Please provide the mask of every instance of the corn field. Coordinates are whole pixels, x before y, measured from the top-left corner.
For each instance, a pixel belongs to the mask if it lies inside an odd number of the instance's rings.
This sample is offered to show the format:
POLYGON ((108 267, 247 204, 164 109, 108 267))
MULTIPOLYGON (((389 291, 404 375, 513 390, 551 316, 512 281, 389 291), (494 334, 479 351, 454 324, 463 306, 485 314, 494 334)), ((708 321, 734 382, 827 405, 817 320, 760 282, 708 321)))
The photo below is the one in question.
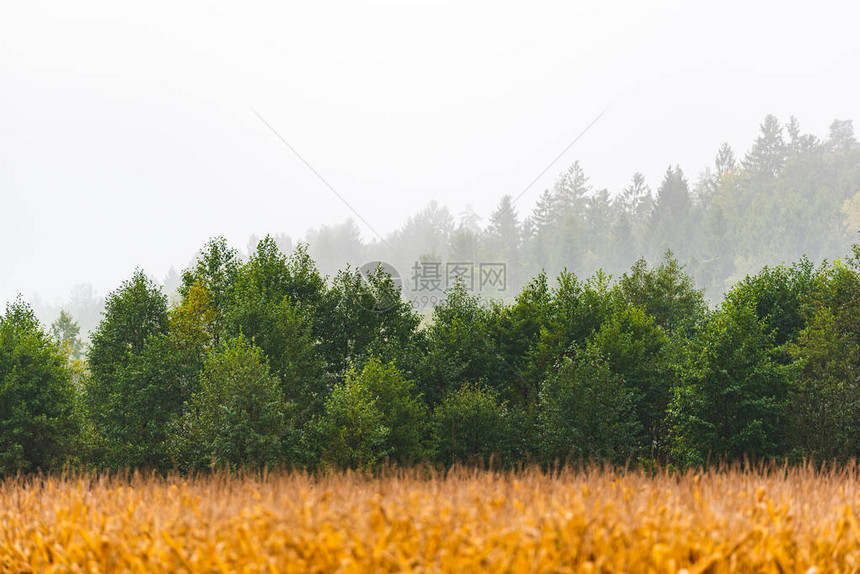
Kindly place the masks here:
POLYGON ((427 471, 387 471, 376 477, 348 473, 316 476, 294 472, 239 476, 223 474, 196 477, 127 475, 111 476, 76 475, 10 478, 0 484, 0 572, 426 572, 836 572, 860 570, 860 471, 854 468, 822 471, 807 467, 656 474, 596 468, 547 473, 536 470, 497 472, 457 469, 443 475, 427 471))

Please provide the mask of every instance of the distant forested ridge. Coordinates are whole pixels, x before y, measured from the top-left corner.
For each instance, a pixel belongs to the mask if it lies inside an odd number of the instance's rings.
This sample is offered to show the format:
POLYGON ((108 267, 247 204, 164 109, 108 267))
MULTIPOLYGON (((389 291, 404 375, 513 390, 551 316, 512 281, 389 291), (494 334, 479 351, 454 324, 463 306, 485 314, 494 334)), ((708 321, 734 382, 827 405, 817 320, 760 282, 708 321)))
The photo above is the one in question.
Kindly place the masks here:
POLYGON ((448 209, 433 202, 386 238, 386 242, 363 243, 358 226, 352 221, 311 231, 307 237, 311 254, 324 272, 332 274, 347 262, 356 265, 372 260, 388 261, 397 268, 411 297, 441 295, 415 285, 415 261, 439 261, 444 266, 451 262, 501 262, 507 265, 508 288, 503 296, 512 296, 542 269, 553 276, 565 268, 586 277, 600 269, 616 276, 642 257, 655 264, 669 248, 713 302, 735 283, 766 265, 789 263, 804 255, 813 261, 833 259, 847 252, 860 230, 860 151, 851 120, 834 120, 825 139, 803 133, 795 117, 783 126, 775 116, 766 116, 758 136, 744 155, 724 144, 718 148, 712 164, 691 179, 679 166, 668 166, 661 181, 650 184, 637 172, 623 190, 596 189, 580 162, 574 162, 550 188, 540 193, 533 210, 527 214, 511 196, 505 196, 486 220, 469 209, 455 217, 448 209))
POLYGON ((669 251, 654 265, 641 258, 620 274, 537 273, 514 297, 487 301, 458 282, 428 316, 420 316, 381 266, 367 273, 347 266, 327 282, 303 244, 284 254, 275 239, 266 236, 246 259, 223 238, 213 238, 182 276, 175 303, 140 269, 106 297, 104 316, 83 350, 76 322, 64 314, 47 331, 20 297, 0 317, 0 475, 64 467, 202 470, 229 467, 373 468, 385 461, 401 465, 492 461, 499 465, 588 461, 642 464, 702 465, 711 459, 846 460, 860 456, 860 246, 836 260, 816 264, 803 257, 790 265, 768 266, 734 284, 716 307, 707 306, 703 292, 669 251))
MULTIPOLYGON (((531 191, 518 201, 505 195, 486 219, 469 207, 457 215, 433 201, 382 240, 365 241, 355 221, 308 230, 304 242, 322 274, 331 278, 347 264, 357 267, 372 261, 385 261, 398 272, 405 297, 423 314, 428 314, 459 275, 472 293, 486 297, 511 299, 541 270, 553 277, 566 269, 586 278, 599 270, 617 277, 641 257, 656 265, 670 249, 712 305, 717 303, 729 287, 763 267, 793 262, 804 256, 813 261, 832 260, 848 252, 860 233, 860 151, 851 120, 834 120, 825 138, 803 133, 793 116, 784 126, 773 116, 766 116, 756 138, 742 155, 725 143, 718 148, 712 163, 691 179, 677 166, 668 166, 661 181, 650 184, 641 173, 635 173, 623 190, 595 188, 581 163, 575 161, 550 188, 539 194, 530 214, 522 207, 537 191, 531 191), (503 283, 482 281, 493 277, 495 263, 504 267, 503 283)), ((51 323, 63 308, 79 323, 84 339, 96 326, 105 300, 89 284, 75 286, 68 300, 57 306, 35 297, 32 305, 40 318, 51 323)), ((171 302, 177 300, 181 273, 172 267, 161 282, 171 302)), ((284 253, 291 251, 296 243, 285 233, 270 236, 284 253)), ((241 250, 246 257, 254 253, 260 238, 253 234, 241 250)))

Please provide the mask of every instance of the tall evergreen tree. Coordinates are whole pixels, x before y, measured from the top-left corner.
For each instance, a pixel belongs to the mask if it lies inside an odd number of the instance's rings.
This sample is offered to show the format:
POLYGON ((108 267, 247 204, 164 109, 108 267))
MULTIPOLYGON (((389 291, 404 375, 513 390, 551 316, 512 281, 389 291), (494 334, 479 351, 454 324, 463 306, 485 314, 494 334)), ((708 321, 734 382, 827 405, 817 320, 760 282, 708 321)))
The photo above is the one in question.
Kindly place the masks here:
POLYGON ((490 217, 489 223, 486 233, 489 241, 496 244, 500 252, 511 252, 517 248, 519 243, 520 226, 516 211, 513 205, 511 195, 504 195, 490 217))
POLYGON ((724 142, 719 149, 714 162, 715 172, 715 176, 718 178, 726 174, 733 172, 737 169, 737 163, 734 152, 730 145, 726 142, 724 142))
POLYGON ((687 181, 680 167, 673 168, 670 166, 665 173, 663 181, 658 191, 655 205, 650 218, 650 238, 651 256, 656 258, 666 250, 670 249, 678 254, 680 259, 686 260, 691 252, 691 244, 693 228, 693 206, 687 181))
POLYGON ((536 233, 543 233, 553 228, 556 223, 557 218, 556 209, 556 199, 553 193, 549 189, 545 189, 539 198, 533 211, 532 216, 534 223, 536 233))
POLYGON ((588 232, 586 238, 587 254, 588 258, 585 263, 584 271, 590 274, 598 269, 605 268, 608 263, 612 245, 611 236, 614 214, 608 190, 602 189, 591 194, 586 200, 586 216, 588 224, 588 232))
POLYGON ((780 172, 786 160, 787 154, 787 146, 783 137, 783 129, 776 117, 768 114, 760 127, 760 134, 755 141, 751 150, 747 154, 743 163, 744 168, 754 177, 769 179, 775 178, 780 172))
POLYGON ((803 134, 800 130, 800 124, 796 117, 791 116, 790 120, 786 127, 789 137, 787 148, 790 155, 798 156, 812 152, 819 146, 819 139, 810 134, 803 134))
POLYGON ((644 176, 641 172, 636 172, 632 178, 631 184, 623 189, 618 199, 621 207, 633 220, 642 220, 648 213, 652 206, 653 198, 644 176))
POLYGON ((585 197, 591 192, 591 186, 588 178, 577 159, 557 181, 554 187, 555 200, 560 210, 564 215, 571 211, 579 213, 584 207, 584 203, 585 197))
POLYGON ((487 262, 497 262, 507 264, 506 273, 512 273, 519 269, 519 251, 522 239, 522 229, 510 195, 504 195, 490 217, 489 224, 485 232, 485 239, 486 251, 484 255, 487 262))
POLYGON ((567 267, 581 271, 587 251, 587 240, 589 231, 586 213, 586 199, 591 190, 591 185, 580 164, 576 160, 557 181, 554 187, 555 202, 558 215, 559 227, 555 236, 554 246, 555 268, 567 267))

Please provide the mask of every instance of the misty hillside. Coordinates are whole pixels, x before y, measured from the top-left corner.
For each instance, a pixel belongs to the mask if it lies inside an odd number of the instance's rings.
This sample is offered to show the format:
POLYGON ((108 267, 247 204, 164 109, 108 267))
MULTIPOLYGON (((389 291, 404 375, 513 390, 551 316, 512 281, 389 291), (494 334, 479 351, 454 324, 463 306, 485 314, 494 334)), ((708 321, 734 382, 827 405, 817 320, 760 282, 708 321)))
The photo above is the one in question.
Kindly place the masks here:
MULTIPOLYGON (((804 255, 814 262, 836 258, 848 251, 860 230, 860 151, 851 120, 834 120, 824 137, 804 133, 794 117, 784 125, 774 116, 766 116, 748 150, 740 153, 726 144, 716 147, 714 161, 692 177, 675 164, 669 166, 660 182, 649 182, 636 172, 623 190, 596 188, 583 165, 576 161, 558 177, 553 186, 539 194, 535 189, 517 199, 505 195, 487 218, 469 209, 456 214, 434 200, 382 240, 362 241, 362 230, 352 218, 339 225, 312 228, 303 240, 323 274, 331 278, 347 264, 356 267, 375 261, 385 261, 401 278, 404 295, 418 312, 429 312, 459 277, 473 293, 488 298, 509 299, 542 270, 552 277, 565 268, 584 278, 599 270, 617 276, 642 257, 655 264, 670 249, 713 303, 728 287, 766 265, 795 261, 804 255), (531 212, 523 205, 534 203, 531 212)), ((80 285, 65 304, 58 305, 35 299, 34 308, 45 323, 55 320, 63 306, 87 333, 97 325, 103 301, 88 285, 80 285)), ((175 301, 180 273, 174 269, 160 282, 175 301)), ((281 250, 288 253, 297 242, 282 232, 271 234, 281 250)), ((252 254, 260 238, 251 236, 246 251, 252 254)))
POLYGON ((851 120, 835 120, 824 138, 802 132, 795 117, 783 126, 777 118, 768 115, 760 127, 760 133, 747 151, 738 153, 725 143, 717 149, 713 162, 692 178, 676 165, 669 166, 660 182, 647 182, 639 172, 632 175, 629 185, 621 190, 600 189, 591 182, 585 167, 576 162, 560 175, 551 189, 543 190, 531 212, 521 207, 529 198, 501 197, 495 210, 485 219, 470 210, 456 215, 433 201, 382 242, 363 244, 358 224, 350 220, 341 225, 313 230, 307 236, 311 255, 329 275, 347 263, 358 265, 371 260, 389 261, 397 268, 411 297, 442 295, 439 290, 420 288, 436 267, 415 262, 440 262, 443 289, 448 278, 445 270, 457 263, 506 264, 507 288, 501 291, 491 286, 480 290, 478 272, 475 268, 475 290, 489 296, 510 296, 543 268, 552 277, 565 267, 580 276, 589 276, 599 269, 617 276, 641 256, 656 263, 669 248, 712 300, 718 298, 730 285, 766 265, 793 261, 805 254, 810 260, 832 259, 846 253, 860 230, 860 152, 851 120))

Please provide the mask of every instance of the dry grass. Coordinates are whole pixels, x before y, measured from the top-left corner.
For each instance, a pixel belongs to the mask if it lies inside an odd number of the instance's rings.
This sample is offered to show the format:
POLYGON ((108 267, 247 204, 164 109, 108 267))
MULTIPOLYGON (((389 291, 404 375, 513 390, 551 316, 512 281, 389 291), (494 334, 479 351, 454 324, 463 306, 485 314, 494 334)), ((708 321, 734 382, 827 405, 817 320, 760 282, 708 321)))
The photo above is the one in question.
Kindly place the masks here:
POLYGON ((261 477, 146 478, 64 477, 49 479, 12 479, 0 484, 0 572, 82 571, 193 572, 436 571, 527 572, 540 571, 612 572, 855 571, 860 567, 860 527, 858 523, 860 474, 856 469, 822 472, 798 468, 751 472, 729 471, 651 477, 641 473, 594 469, 549 476, 533 470, 516 474, 458 471, 444 477, 402 472, 374 479, 353 475, 313 477, 298 473, 282 473, 261 477))

